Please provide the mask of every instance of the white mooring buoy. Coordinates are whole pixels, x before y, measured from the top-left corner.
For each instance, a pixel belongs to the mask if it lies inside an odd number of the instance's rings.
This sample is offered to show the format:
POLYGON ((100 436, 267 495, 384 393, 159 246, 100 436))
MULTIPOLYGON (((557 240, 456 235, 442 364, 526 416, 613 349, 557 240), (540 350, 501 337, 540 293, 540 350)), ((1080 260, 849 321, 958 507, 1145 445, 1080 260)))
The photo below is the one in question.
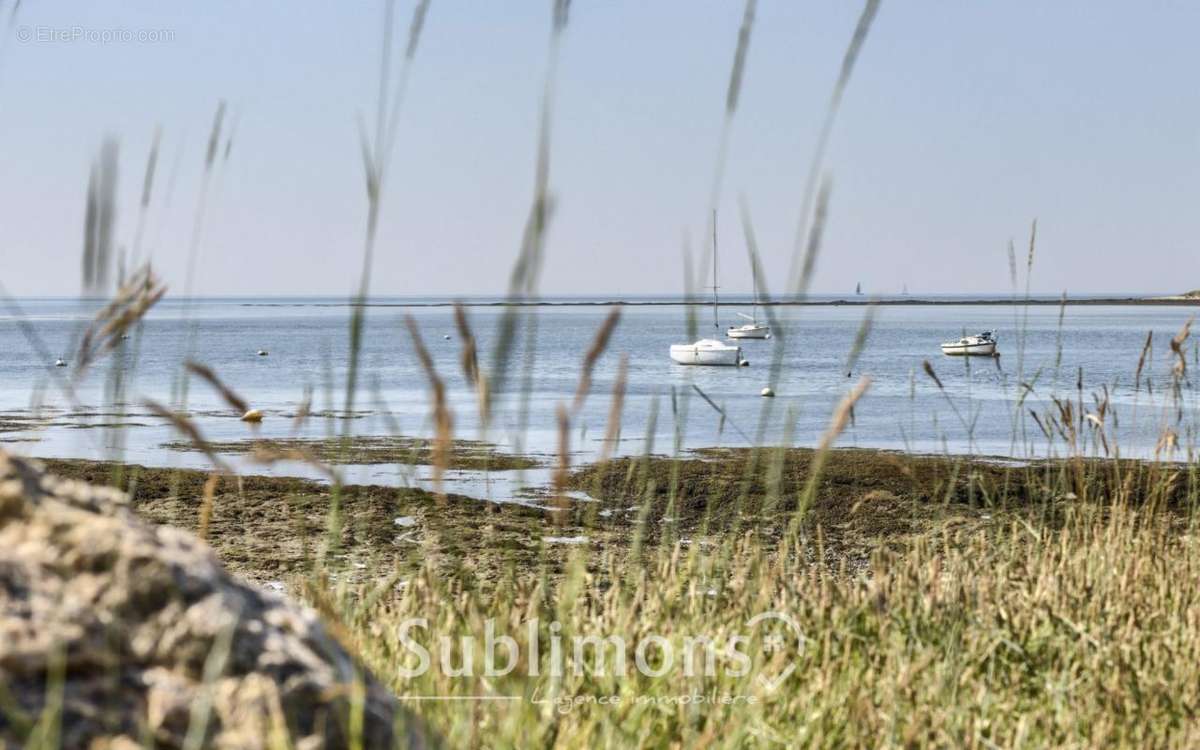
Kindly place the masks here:
POLYGON ((764 387, 759 394, 763 397, 775 397, 775 392, 769 387, 764 387))
POLYGON ((261 357, 269 356, 268 355, 268 351, 264 349, 261 349, 257 351, 257 355, 261 357))

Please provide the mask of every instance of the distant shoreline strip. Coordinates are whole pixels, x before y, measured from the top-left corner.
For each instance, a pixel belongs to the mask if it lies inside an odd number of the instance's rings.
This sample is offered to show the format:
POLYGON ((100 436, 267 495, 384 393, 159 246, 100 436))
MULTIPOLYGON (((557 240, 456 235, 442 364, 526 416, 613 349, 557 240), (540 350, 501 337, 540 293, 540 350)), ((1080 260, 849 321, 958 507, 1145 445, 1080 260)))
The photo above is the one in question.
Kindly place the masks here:
MULTIPOLYGON (((1059 306, 1158 306, 1178 307, 1200 306, 1200 298, 1091 298, 1071 299, 981 299, 947 300, 926 299, 832 300, 781 300, 756 303, 765 307, 863 307, 871 305, 886 306, 1059 306)), ((675 307, 710 307, 713 302, 700 300, 660 300, 550 301, 529 300, 513 301, 475 301, 465 300, 460 302, 449 301, 379 302, 354 303, 350 301, 332 302, 242 302, 241 307, 302 307, 435 308, 452 307, 459 304, 465 307, 675 307)), ((721 303, 727 307, 749 307, 755 304, 749 301, 730 301, 721 303)))

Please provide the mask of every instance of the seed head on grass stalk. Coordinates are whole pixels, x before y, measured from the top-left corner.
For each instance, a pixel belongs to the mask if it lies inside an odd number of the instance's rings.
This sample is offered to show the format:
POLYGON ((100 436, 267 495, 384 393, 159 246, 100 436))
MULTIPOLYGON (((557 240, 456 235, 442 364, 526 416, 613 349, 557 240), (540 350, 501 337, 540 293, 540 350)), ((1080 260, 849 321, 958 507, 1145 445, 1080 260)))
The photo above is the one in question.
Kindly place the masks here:
POLYGON ((622 412, 628 374, 628 354, 622 354, 613 387, 605 437, 598 462, 604 465, 613 454, 620 439, 622 420, 622 412))
POLYGON ((796 239, 796 249, 793 255, 792 268, 788 275, 789 289, 796 293, 805 288, 804 283, 805 275, 797 264, 804 240, 812 234, 809 221, 813 211, 814 197, 818 197, 817 187, 834 124, 853 71, 880 6, 881 0, 866 0, 851 39, 844 53, 840 71, 832 91, 810 165, 802 200, 796 239))
POLYGON ((490 411, 490 387, 489 380, 479 366, 478 357, 478 346, 470 326, 464 306, 456 302, 454 308, 456 325, 462 344, 462 351, 460 357, 460 362, 466 382, 475 388, 481 425, 485 425, 490 411))
POLYGON ((203 223, 207 209, 207 201, 214 165, 227 107, 225 100, 219 100, 209 134, 205 156, 201 188, 197 201, 197 205, 188 252, 187 271, 184 290, 185 298, 190 301, 193 289, 195 270, 199 254, 203 223))
MULTIPOLYGON (((708 223, 705 238, 713 237, 715 216, 720 198, 728 156, 731 132, 741 93, 755 18, 756 0, 746 0, 740 25, 724 103, 724 112, 715 161, 713 177, 706 216, 708 223)), ((702 276, 707 276, 706 269, 701 268, 702 276)))
POLYGON ((872 380, 868 377, 863 377, 839 403, 834 411, 829 424, 818 444, 810 465, 806 484, 798 500, 797 508, 790 524, 791 531, 796 531, 814 501, 824 465, 835 442, 845 429, 855 406, 870 386, 872 380))
POLYGON ((90 170, 85 213, 82 274, 84 294, 90 296, 106 296, 109 291, 112 269, 113 237, 116 221, 116 197, 118 174, 119 149, 116 139, 108 137, 103 142, 90 170))
POLYGON ((555 471, 553 481, 554 490, 555 522, 561 525, 566 519, 566 513, 570 502, 565 493, 569 476, 570 462, 569 436, 570 424, 570 416, 565 405, 559 404, 556 410, 558 433, 558 464, 555 471))
MULTIPOLYGON (((1031 296, 1031 285, 1032 271, 1036 248, 1037 224, 1038 224, 1036 217, 1032 222, 1027 256, 1024 292, 1024 304, 1022 310, 1022 319, 1017 332, 1017 361, 1016 374, 1018 381, 1024 377, 1024 359, 1027 346, 1029 309, 1031 296)), ((1010 255, 1015 258, 1015 253, 1010 246, 1010 255)))
POLYGON ((476 342, 469 324, 464 306, 460 303, 456 302, 454 306, 455 324, 462 342, 462 351, 460 359, 464 377, 469 385, 475 385, 479 376, 476 342))
POLYGON ((934 383, 948 404, 966 432, 969 442, 972 438, 972 430, 971 425, 963 415, 940 379, 937 375, 932 365, 928 360, 923 360, 923 369, 926 374, 934 383))
POLYGON ((227 163, 230 157, 235 138, 240 120, 240 110, 235 110, 232 120, 221 155, 221 160, 223 165, 227 163))
POLYGON ((739 194, 739 211, 749 260, 755 286, 758 291, 758 302, 763 303, 763 311, 772 329, 772 335, 779 339, 785 338, 786 328, 780 324, 773 305, 767 278, 762 266, 757 237, 751 215, 748 200, 744 194, 739 194))
POLYGON ((452 448, 453 418, 447 403, 444 383, 437 373, 432 359, 421 338, 415 319, 410 315, 406 315, 405 320, 418 360, 427 376, 433 396, 433 414, 436 434, 433 452, 433 478, 435 491, 440 499, 444 500, 443 477, 449 461, 452 448))
MULTIPOLYGON (((222 99, 218 103, 213 120, 206 149, 201 184, 197 200, 187 255, 187 264, 184 285, 184 319, 190 322, 197 263, 199 259, 204 225, 207 213, 209 196, 219 144, 227 109, 226 101, 222 99)), ((178 400, 180 408, 186 408, 190 383, 186 373, 179 378, 178 400)), ((197 327, 194 323, 189 326, 186 349, 188 357, 194 353, 197 327)), ((168 187, 168 203, 173 188, 174 174, 171 183, 168 187)))
MULTIPOLYGON (((542 266, 547 232, 554 208, 554 200, 549 187, 552 124, 559 58, 562 39, 568 24, 570 0, 553 0, 550 38, 548 44, 548 59, 540 106, 533 194, 517 257, 511 272, 504 311, 501 318, 489 376, 489 397, 486 401, 484 428, 489 424, 494 395, 505 393, 509 372, 510 360, 515 344, 520 312, 518 304, 536 294, 542 266)), ((536 345, 536 327, 531 314, 526 325, 525 353, 531 357, 536 345)), ((524 421, 527 401, 522 401, 520 421, 524 421)))
POLYGON ((1178 333, 1170 340, 1170 348, 1176 359, 1173 368, 1173 373, 1176 378, 1181 379, 1186 379, 1187 366, 1186 357, 1184 351, 1184 346, 1190 334, 1190 329, 1195 318, 1189 318, 1178 333))
POLYGON ((250 410, 250 405, 245 400, 222 381, 211 368, 193 360, 187 360, 184 367, 191 373, 199 377, 213 387, 227 404, 239 415, 244 414, 250 410))
MULTIPOLYGON (((831 183, 828 177, 820 178, 828 145, 842 100, 867 37, 880 6, 880 0, 866 0, 850 41, 844 53, 838 77, 834 85, 811 162, 801 203, 794 249, 787 278, 787 291, 794 299, 802 299, 806 296, 815 270, 827 215, 831 183)), ((775 348, 769 378, 770 387, 775 387, 779 381, 787 348, 785 339, 781 339, 775 348)), ((764 408, 764 423, 771 407, 768 403, 764 408)))
POLYGON ((697 280, 699 276, 692 271, 694 265, 689 236, 685 230, 683 239, 682 256, 682 262, 684 285, 684 304, 686 336, 688 341, 695 341, 698 337, 698 328, 695 304, 698 297, 697 292, 699 285, 697 280))
POLYGON ((209 475, 203 486, 201 502, 198 513, 197 535, 202 541, 207 541, 209 527, 215 502, 215 492, 220 479, 220 474, 215 472, 209 475))
POLYGON ((695 313, 693 308, 694 292, 700 285, 698 281, 707 278, 709 259, 715 265, 717 261, 716 232, 716 216, 721 195, 728 158, 730 138, 742 87, 754 22, 756 0, 746 0, 739 30, 725 98, 722 122, 714 164, 714 169, 706 215, 705 242, 711 242, 710 252, 701 253, 701 263, 693 281, 691 255, 686 236, 684 248, 686 320, 689 340, 696 340, 695 313))
POLYGON ((140 262, 144 232, 152 196, 154 183, 162 137, 162 129, 159 125, 155 130, 144 173, 141 199, 139 204, 137 224, 133 241, 131 261, 135 264, 140 262))
POLYGON ((816 208, 812 221, 812 229, 808 236, 799 279, 793 290, 800 296, 804 296, 815 272, 817 259, 819 258, 825 223, 828 215, 829 198, 832 188, 832 180, 827 177, 822 183, 817 198, 816 208))
MULTIPOLYGON (((816 207, 804 250, 799 277, 789 290, 792 299, 802 299, 807 295, 821 250, 832 186, 831 180, 827 177, 823 180, 818 194, 816 207)), ((782 373, 788 340, 784 330, 774 331, 779 340, 773 352, 768 381, 772 389, 777 386, 782 373)), ((770 409, 772 404, 768 403, 763 409, 770 409)))
POLYGON ((117 292, 113 300, 98 312, 82 335, 75 363, 75 378, 80 378, 87 368, 99 358, 116 348, 128 330, 134 327, 166 293, 166 287, 153 273, 147 264, 139 269, 117 292))
MULTIPOLYGON (((396 133, 400 108, 428 9, 429 0, 420 0, 411 22, 405 55, 400 69, 394 99, 390 86, 395 0, 385 0, 375 130, 373 137, 368 135, 360 115, 359 119, 360 139, 368 205, 362 267, 358 288, 352 300, 349 351, 344 411, 348 415, 353 412, 356 392, 365 318, 382 195, 396 133)), ((351 424, 347 420, 344 430, 349 433, 351 424)))
MULTIPOLYGON (((772 388, 777 385, 783 363, 783 353, 787 346, 787 327, 779 320, 772 302, 768 282, 761 263, 758 243, 748 201, 743 193, 739 197, 740 215, 745 241, 758 298, 771 330, 771 334, 776 340, 775 350, 768 372, 768 383, 772 388)), ((765 435, 773 413, 774 399, 765 399, 760 413, 756 444, 761 443, 765 435)))
POLYGON ((852 373, 865 346, 870 335, 878 308, 878 299, 872 298, 869 302, 848 355, 845 367, 847 374, 852 373))
POLYGON ((226 474, 234 473, 229 465, 217 455, 211 445, 204 437, 197 426, 186 415, 172 411, 163 405, 151 399, 145 399, 142 404, 153 413, 171 424, 178 432, 191 441, 198 450, 205 454, 217 469, 226 474))
POLYGON ((585 355, 581 370, 581 375, 575 395, 572 410, 577 413, 581 408, 590 390, 593 370, 596 363, 607 347, 613 332, 619 322, 621 313, 619 308, 614 307, 609 313, 598 330, 591 345, 585 355))

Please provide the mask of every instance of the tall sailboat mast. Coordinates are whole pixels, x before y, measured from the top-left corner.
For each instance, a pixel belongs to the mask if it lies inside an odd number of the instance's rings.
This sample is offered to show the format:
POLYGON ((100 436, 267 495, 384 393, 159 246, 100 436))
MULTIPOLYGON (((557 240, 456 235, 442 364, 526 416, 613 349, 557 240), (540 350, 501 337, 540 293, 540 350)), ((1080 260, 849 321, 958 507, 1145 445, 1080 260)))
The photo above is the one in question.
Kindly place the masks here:
POLYGON ((753 288, 752 311, 752 321, 757 327, 757 313, 758 291, 758 270, 756 262, 756 257, 751 256, 751 264, 753 288))
POLYGON ((712 218, 713 236, 712 234, 713 246, 713 285, 714 299, 713 303, 714 327, 719 329, 718 310, 719 303, 718 296, 718 282, 717 284, 718 275, 717 228, 716 223, 717 219, 716 210, 714 209, 712 218))

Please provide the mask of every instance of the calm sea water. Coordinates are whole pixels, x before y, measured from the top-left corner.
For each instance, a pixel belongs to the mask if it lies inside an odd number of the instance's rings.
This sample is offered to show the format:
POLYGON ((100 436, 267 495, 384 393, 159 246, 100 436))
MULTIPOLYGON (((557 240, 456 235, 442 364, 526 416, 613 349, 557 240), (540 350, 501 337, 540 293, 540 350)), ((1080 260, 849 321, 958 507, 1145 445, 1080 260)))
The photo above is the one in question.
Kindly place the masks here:
MULTIPOLYGON (((596 456, 605 433, 619 357, 630 358, 619 451, 629 453, 757 443, 816 444, 836 404, 861 376, 873 381, 838 444, 934 452, 967 452, 1024 457, 1051 451, 1038 426, 1024 414, 1045 410, 1053 397, 1083 401, 1084 411, 1097 411, 1092 394, 1107 391, 1111 404, 1105 435, 1127 455, 1151 455, 1165 420, 1176 426, 1182 446, 1191 443, 1196 414, 1194 389, 1185 381, 1180 408, 1168 403, 1173 357, 1169 343, 1191 315, 1191 309, 1170 307, 1067 307, 1060 323, 1059 307, 965 306, 880 306, 857 363, 847 361, 865 314, 864 307, 832 306, 776 309, 786 340, 775 400, 760 397, 781 339, 742 342, 750 368, 692 368, 674 365, 667 356, 668 345, 689 341, 684 307, 626 307, 608 348, 596 364, 591 394, 571 423, 570 446, 576 462, 596 456), (995 330, 1003 353, 999 360, 944 358, 938 342, 982 330, 995 330), (1137 362, 1149 332, 1154 344, 1138 392, 1133 389, 1137 362), (925 360, 932 365, 945 391, 922 371, 925 360), (1019 356, 1020 330, 1025 330, 1024 357, 1019 356)), ((155 465, 204 465, 201 457, 164 450, 161 444, 177 436, 138 404, 146 398, 181 407, 181 363, 189 354, 216 370, 231 387, 267 415, 258 435, 292 435, 291 415, 311 389, 315 409, 339 410, 343 407, 350 309, 330 299, 210 299, 191 303, 165 299, 145 321, 137 353, 127 352, 129 417, 106 416, 112 360, 97 365, 69 401, 58 381, 69 369, 52 367, 54 357, 72 358, 73 343, 95 309, 76 300, 26 299, 0 315, 0 418, 40 408, 56 425, 32 431, 0 433, 8 448, 46 457, 106 457, 117 451, 128 460, 155 465), (117 438, 110 430, 79 428, 80 424, 132 422, 117 438)), ((508 379, 510 392, 499 395, 492 429, 483 436, 473 389, 466 383, 459 362, 461 343, 449 307, 375 307, 368 310, 356 433, 431 435, 430 390, 402 318, 412 314, 447 388, 458 438, 485 437, 506 448, 553 455, 558 450, 557 408, 570 403, 579 382, 582 361, 608 307, 545 307, 523 310, 508 379)), ((193 380, 187 390, 186 405, 210 440, 236 440, 252 435, 209 387, 193 380)), ((468 310, 485 369, 491 367, 501 308, 476 306, 468 310)), ((315 419, 300 434, 317 437, 342 428, 336 419, 315 419)), ((711 309, 697 309, 697 325, 704 336, 713 332, 711 309)), ((749 307, 722 306, 722 326, 742 322, 735 314, 749 307)), ((1185 350, 1189 368, 1196 363, 1190 341, 1185 350)))

